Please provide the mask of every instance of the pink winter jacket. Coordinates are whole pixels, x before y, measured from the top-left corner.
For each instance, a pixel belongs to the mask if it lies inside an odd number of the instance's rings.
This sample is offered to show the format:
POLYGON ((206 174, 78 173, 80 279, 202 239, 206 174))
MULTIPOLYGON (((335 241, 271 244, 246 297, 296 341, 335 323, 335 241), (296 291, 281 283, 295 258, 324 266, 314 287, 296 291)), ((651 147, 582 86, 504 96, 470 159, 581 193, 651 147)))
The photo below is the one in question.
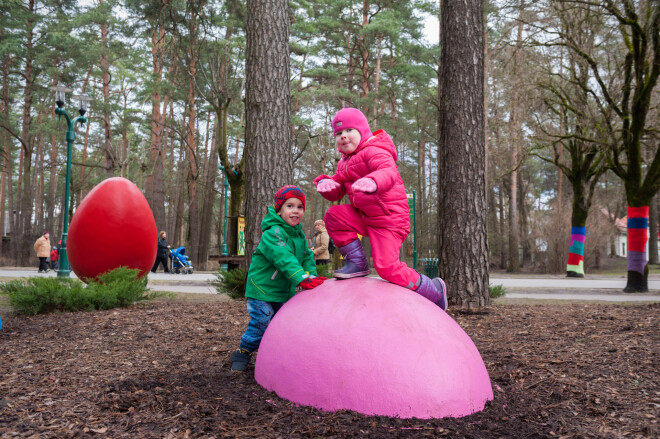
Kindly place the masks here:
POLYGON ((390 136, 384 130, 379 130, 374 133, 372 138, 361 144, 352 154, 343 156, 338 165, 337 173, 333 176, 321 175, 314 180, 315 184, 325 178, 330 178, 342 185, 334 191, 322 194, 328 201, 338 201, 347 193, 352 205, 362 213, 366 224, 373 227, 385 227, 396 230, 407 235, 410 230, 410 219, 406 192, 396 164, 397 156, 396 148, 390 136), (372 178, 377 183, 377 190, 373 193, 367 193, 359 191, 353 191, 352 186, 355 181, 364 177, 372 178))

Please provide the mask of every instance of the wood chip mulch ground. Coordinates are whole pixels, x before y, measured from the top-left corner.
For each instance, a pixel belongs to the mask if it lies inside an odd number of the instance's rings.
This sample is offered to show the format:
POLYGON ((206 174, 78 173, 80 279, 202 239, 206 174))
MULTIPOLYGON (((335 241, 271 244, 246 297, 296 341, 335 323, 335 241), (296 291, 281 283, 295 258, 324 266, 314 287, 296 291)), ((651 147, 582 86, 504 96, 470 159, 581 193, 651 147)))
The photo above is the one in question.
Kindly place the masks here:
POLYGON ((423 420, 365 416, 351 411, 328 413, 293 404, 260 387, 254 380, 253 367, 245 374, 230 373, 228 359, 247 323, 244 301, 213 303, 194 303, 161 302, 102 312, 62 314, 22 317, 3 314, 0 335, 0 437, 59 438, 101 437, 122 438, 189 438, 238 437, 272 438, 311 437, 444 437, 493 438, 502 437, 651 438, 660 436, 660 345, 659 304, 634 306, 581 304, 557 305, 496 305, 473 314, 450 312, 479 348, 492 380, 494 398, 482 412, 458 419, 423 420))

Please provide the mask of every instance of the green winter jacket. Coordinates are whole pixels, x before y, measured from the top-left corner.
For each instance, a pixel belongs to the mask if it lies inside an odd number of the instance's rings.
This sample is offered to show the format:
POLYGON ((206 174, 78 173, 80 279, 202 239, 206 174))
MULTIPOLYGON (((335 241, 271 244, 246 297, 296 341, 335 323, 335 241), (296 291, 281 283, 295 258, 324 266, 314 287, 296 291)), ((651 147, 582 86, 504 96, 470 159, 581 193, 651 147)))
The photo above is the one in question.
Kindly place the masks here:
POLYGON ((306 238, 302 230, 302 225, 290 226, 276 213, 273 207, 269 206, 268 211, 261 224, 262 236, 259 244, 252 257, 246 285, 246 297, 264 301, 282 303, 288 301, 295 293, 297 285, 308 275, 317 275, 315 262, 312 251, 308 248, 306 238))

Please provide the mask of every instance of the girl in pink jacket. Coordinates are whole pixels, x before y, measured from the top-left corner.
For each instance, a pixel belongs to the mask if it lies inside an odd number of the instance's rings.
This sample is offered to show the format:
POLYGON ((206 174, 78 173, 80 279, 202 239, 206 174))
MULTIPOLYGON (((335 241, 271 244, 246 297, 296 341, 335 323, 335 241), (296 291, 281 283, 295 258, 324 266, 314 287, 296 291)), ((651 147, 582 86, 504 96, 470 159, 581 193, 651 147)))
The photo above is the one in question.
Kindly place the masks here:
POLYGON ((360 110, 353 108, 344 108, 337 113, 331 122, 337 146, 342 154, 336 174, 332 176, 322 175, 315 179, 318 193, 330 201, 338 201, 347 193, 351 204, 334 205, 329 208, 324 217, 327 231, 345 260, 345 267, 334 272, 334 277, 341 279, 365 276, 369 273, 368 262, 357 234, 370 237, 374 266, 380 277, 395 284, 411 289, 440 306, 445 311, 447 307, 446 286, 441 278, 431 279, 417 272, 399 260, 399 252, 403 242, 410 231, 410 221, 406 192, 396 164, 397 157, 396 148, 388 134, 381 129, 372 134, 366 117, 360 110))

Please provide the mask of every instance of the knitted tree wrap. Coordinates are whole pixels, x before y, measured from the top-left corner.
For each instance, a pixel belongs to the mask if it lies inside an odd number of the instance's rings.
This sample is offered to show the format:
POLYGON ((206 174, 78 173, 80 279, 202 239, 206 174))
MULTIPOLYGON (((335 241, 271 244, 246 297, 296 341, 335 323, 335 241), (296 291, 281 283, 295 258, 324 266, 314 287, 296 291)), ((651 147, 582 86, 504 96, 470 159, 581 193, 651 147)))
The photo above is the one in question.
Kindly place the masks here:
POLYGON ((569 249, 567 268, 567 272, 570 276, 571 273, 576 274, 581 278, 584 274, 583 261, 584 249, 584 245, 586 238, 586 227, 572 227, 571 232, 571 245, 569 249))
POLYGON ((649 206, 635 207, 627 206, 628 217, 627 224, 628 232, 627 236, 628 248, 628 271, 635 271, 644 275, 644 270, 647 262, 646 253, 646 246, 648 239, 648 226, 649 206))

